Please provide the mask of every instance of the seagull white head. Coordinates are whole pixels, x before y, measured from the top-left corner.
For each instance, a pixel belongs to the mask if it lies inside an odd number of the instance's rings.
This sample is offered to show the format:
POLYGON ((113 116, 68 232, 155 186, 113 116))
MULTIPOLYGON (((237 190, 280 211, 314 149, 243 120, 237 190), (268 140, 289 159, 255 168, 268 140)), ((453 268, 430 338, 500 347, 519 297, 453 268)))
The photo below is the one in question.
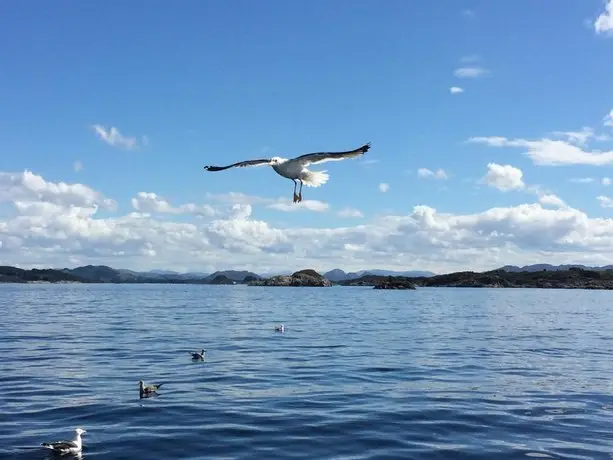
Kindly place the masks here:
POLYGON ((277 156, 270 158, 271 165, 276 165, 284 163, 286 160, 283 158, 277 156))
POLYGON ((86 430, 81 428, 77 428, 76 427, 75 432, 77 435, 81 435, 87 432, 86 431, 86 430))

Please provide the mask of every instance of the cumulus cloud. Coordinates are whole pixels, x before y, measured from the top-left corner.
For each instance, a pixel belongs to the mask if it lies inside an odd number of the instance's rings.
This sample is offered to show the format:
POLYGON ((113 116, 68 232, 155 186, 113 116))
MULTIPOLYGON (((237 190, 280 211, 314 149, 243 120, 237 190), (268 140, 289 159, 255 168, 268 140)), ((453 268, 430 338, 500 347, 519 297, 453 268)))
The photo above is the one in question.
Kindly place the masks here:
MULTIPOLYGON (((585 127, 578 131, 557 131, 551 134, 566 138, 565 140, 555 139, 546 137, 532 140, 520 138, 513 139, 502 136, 477 136, 469 138, 466 142, 486 145, 492 147, 509 147, 523 149, 522 153, 530 158, 534 164, 542 166, 583 165, 600 166, 613 163, 613 151, 589 150, 587 146, 588 140, 603 141, 610 140, 608 136, 596 133, 592 128, 585 127)), ((607 119, 605 116, 605 124, 607 119)))
POLYGON ((379 191, 383 193, 386 193, 388 190, 389 192, 390 187, 388 183, 380 183, 378 186, 379 191))
POLYGON ((113 200, 105 198, 101 193, 81 184, 69 184, 62 182, 55 183, 47 181, 40 176, 26 170, 20 173, 0 172, 0 202, 46 202, 68 207, 83 207, 87 208, 100 207, 110 210, 114 210, 118 204, 113 200))
POLYGON ((337 213, 339 217, 348 218, 363 218, 364 216, 362 212, 357 209, 349 207, 347 207, 338 211, 338 213, 337 213))
POLYGON ((543 194, 539 196, 539 203, 545 206, 551 206, 557 208, 564 208, 568 205, 560 198, 554 194, 543 194))
POLYGON ((448 179, 448 175, 446 173, 443 169, 438 169, 435 171, 433 171, 427 168, 420 168, 417 172, 418 176, 421 178, 430 178, 444 180, 448 179))
POLYGON ((131 204, 135 210, 145 213, 190 214, 204 216, 211 216, 215 215, 215 211, 210 205, 198 205, 191 203, 184 204, 174 208, 170 203, 163 198, 152 192, 139 192, 136 197, 131 199, 131 204))
MULTIPOLYGON (((109 199, 86 185, 47 181, 37 174, 26 171, 21 173, 0 172, 0 195, 3 211, 0 215, 0 261, 9 265, 61 267, 80 264, 106 264, 120 268, 144 269, 159 268, 206 271, 240 267, 257 271, 280 270, 286 271, 308 267, 324 270, 336 267, 353 270, 365 267, 416 268, 441 272, 468 269, 482 270, 507 264, 595 262, 613 263, 613 219, 592 218, 580 210, 569 207, 556 194, 540 194, 537 202, 459 214, 441 211, 426 205, 418 205, 398 214, 381 216, 353 225, 321 227, 274 225, 259 218, 259 212, 274 202, 265 198, 234 194, 223 197, 209 195, 208 202, 191 206, 172 204, 154 192, 137 194, 133 213, 121 214, 117 208, 102 215, 99 211, 109 199), (215 211, 203 216, 194 216, 192 211, 208 205, 215 211)), ((612 200, 599 196, 600 206, 610 206, 612 200)))
POLYGON ((607 186, 611 185, 613 182, 611 178, 607 177, 603 177, 601 180, 602 185, 607 186))
POLYGON ((603 196, 598 196, 597 199, 600 203, 601 207, 606 208, 612 208, 613 206, 613 199, 609 198, 611 197, 603 196))
MULTIPOLYGON (((99 124, 94 124, 92 127, 94 131, 101 140, 112 146, 124 148, 130 150, 135 148, 139 145, 136 137, 123 136, 116 127, 107 128, 99 124)), ((148 144, 148 138, 144 135, 143 140, 143 144, 148 144)))
POLYGON ((488 171, 482 179, 483 182, 488 185, 502 191, 519 190, 525 188, 525 184, 523 180, 523 172, 518 168, 508 165, 502 165, 494 163, 490 163, 487 165, 488 171))
POLYGON ((459 94, 465 91, 464 90, 464 89, 460 87, 454 86, 449 89, 449 90, 451 94, 459 94))
POLYGON ((458 68, 454 71, 454 75, 459 78, 476 78, 487 75, 489 72, 488 70, 482 67, 476 66, 467 66, 458 68))
POLYGON ((329 210, 329 204, 318 200, 312 200, 306 199, 298 203, 294 203, 285 197, 267 198, 245 194, 238 192, 229 192, 222 194, 207 194, 207 198, 220 202, 234 204, 262 205, 269 209, 286 212, 306 211, 325 212, 329 210))
POLYGON ((294 212, 304 210, 312 211, 317 212, 324 212, 328 211, 329 207, 328 203, 316 200, 304 200, 298 203, 294 203, 288 199, 278 199, 277 201, 272 203, 268 204, 268 208, 286 212, 294 212))
POLYGON ((613 0, 607 0, 605 4, 605 9, 597 18, 594 23, 594 29, 597 34, 603 34, 611 36, 613 35, 613 0))

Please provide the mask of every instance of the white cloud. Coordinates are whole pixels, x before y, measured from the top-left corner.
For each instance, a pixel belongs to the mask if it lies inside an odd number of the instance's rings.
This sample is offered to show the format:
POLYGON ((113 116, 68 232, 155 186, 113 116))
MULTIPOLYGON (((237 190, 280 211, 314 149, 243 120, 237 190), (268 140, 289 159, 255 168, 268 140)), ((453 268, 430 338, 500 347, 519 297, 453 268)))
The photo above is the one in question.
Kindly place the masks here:
POLYGON ((389 191, 390 187, 388 183, 380 183, 378 186, 380 192, 385 193, 388 191, 389 191))
MULTIPOLYGON (((280 270, 286 271, 310 267, 320 271, 336 267, 353 270, 366 267, 427 269, 439 272, 467 269, 481 270, 499 267, 505 264, 600 262, 613 263, 613 219, 588 217, 586 213, 563 205, 563 200, 552 194, 539 195, 539 202, 507 207, 496 207, 478 212, 456 214, 438 211, 426 205, 418 205, 401 214, 381 216, 352 226, 308 227, 276 226, 257 217, 261 209, 276 201, 237 194, 226 197, 227 201, 209 198, 209 202, 191 207, 172 205, 155 193, 136 194, 139 211, 100 215, 99 210, 107 200, 102 193, 84 185, 48 181, 28 171, 21 173, 0 173, 0 195, 3 211, 0 215, 0 261, 8 265, 62 267, 74 264, 106 264, 120 268, 144 269, 159 268, 206 271, 231 268, 245 268, 257 271, 280 270), (215 214, 195 218, 189 211, 205 205, 211 206, 215 214)), ((602 206, 612 201, 599 198, 602 206)))
POLYGON ((211 216, 215 215, 214 209, 208 205, 196 205, 192 203, 189 203, 174 207, 163 198, 152 192, 139 192, 136 197, 132 198, 131 201, 132 207, 138 211, 145 213, 178 214, 190 214, 202 216, 211 216))
POLYGON ((527 149, 523 153, 531 158, 534 164, 545 166, 573 165, 582 164, 587 165, 600 166, 613 163, 613 151, 608 151, 604 152, 598 151, 585 151, 580 147, 564 141, 548 139, 534 140, 533 141, 522 139, 508 139, 504 137, 474 137, 469 139, 469 142, 485 144, 494 147, 513 147, 527 149))
POLYGON ((554 194, 542 194, 539 198, 540 203, 545 206, 551 206, 557 208, 564 208, 568 207, 566 203, 560 198, 554 194))
POLYGON ((73 164, 73 169, 75 172, 79 172, 83 169, 83 165, 82 162, 77 160, 73 164))
POLYGON ((285 197, 270 198, 266 198, 244 194, 239 192, 230 192, 222 194, 212 194, 208 193, 207 197, 215 201, 233 204, 263 205, 267 208, 285 212, 308 211, 321 212, 325 212, 329 210, 329 204, 321 201, 305 199, 297 204, 285 197))
POLYGON ((102 194, 82 184, 67 184, 63 182, 49 182, 28 170, 18 173, 0 172, 0 202, 41 202, 54 203, 61 206, 87 208, 96 208, 100 207, 110 210, 116 209, 117 204, 114 200, 105 198, 102 194))
POLYGON ((570 181, 574 183, 590 183, 594 182, 594 178, 589 177, 586 177, 582 178, 571 178, 570 181))
POLYGON ((551 134, 558 136, 565 137, 569 143, 579 145, 585 145, 588 139, 594 136, 594 130, 588 127, 584 127, 581 131, 557 131, 551 134))
MULTIPOLYGON (((92 127, 101 140, 114 147, 121 147, 130 150, 135 148, 138 146, 138 142, 136 138, 122 135, 116 127, 111 127, 108 129, 103 126, 95 123, 92 127)), ((143 139, 144 143, 148 145, 148 139, 145 135, 143 139)))
POLYGON ((602 208, 612 208, 613 206, 613 199, 609 198, 611 197, 603 196, 598 196, 597 199, 600 203, 602 208))
POLYGON ((485 75, 489 73, 487 69, 480 67, 474 66, 476 67, 460 67, 454 71, 454 75, 459 78, 477 78, 485 75))
POLYGON ((597 34, 613 35, 613 0, 607 0, 606 2, 605 9, 597 18, 594 23, 594 29, 597 34))
POLYGON ((451 94, 459 94, 464 92, 464 88, 454 86, 449 89, 449 90, 451 94))
POLYGON ((525 188, 525 184, 523 181, 523 172, 518 168, 508 165, 502 165, 494 163, 487 164, 488 170, 482 181, 488 185, 502 191, 519 190, 525 188))
POLYGON ((555 131, 554 135, 565 137, 566 140, 546 138, 531 140, 519 138, 513 139, 501 136, 480 136, 468 138, 467 142, 483 144, 493 147, 508 147, 524 149, 523 154, 531 158, 534 164, 543 166, 582 165, 600 166, 613 163, 613 151, 589 150, 586 145, 588 140, 605 141, 611 139, 607 136, 595 133, 592 128, 585 127, 578 131, 555 131))
POLYGON ((613 127, 613 108, 603 119, 603 123, 604 125, 609 127, 613 127))
POLYGON ((448 175, 446 173, 443 169, 437 169, 435 172, 429 169, 425 168, 420 168, 417 172, 418 176, 421 178, 431 178, 444 180, 448 179, 448 175))
POLYGON ((294 203, 288 199, 279 199, 277 202, 271 203, 267 206, 268 208, 286 212, 294 212, 304 210, 312 211, 317 212, 324 212, 328 211, 329 207, 327 203, 321 201, 315 200, 304 200, 298 203, 294 203))
POLYGON ((348 218, 363 218, 364 214, 360 211, 356 209, 349 207, 347 207, 342 209, 337 213, 339 217, 348 218))
POLYGON ((607 177, 603 177, 601 181, 602 185, 607 186, 611 185, 613 182, 611 178, 607 177))

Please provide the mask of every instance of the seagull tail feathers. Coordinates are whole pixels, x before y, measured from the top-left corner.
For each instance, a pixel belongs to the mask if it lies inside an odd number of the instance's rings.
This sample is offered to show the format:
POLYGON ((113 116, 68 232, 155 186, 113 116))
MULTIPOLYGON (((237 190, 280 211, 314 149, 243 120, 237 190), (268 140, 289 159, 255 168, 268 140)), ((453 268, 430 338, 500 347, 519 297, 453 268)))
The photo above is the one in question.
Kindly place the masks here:
POLYGON ((302 179, 304 184, 305 185, 311 187, 318 187, 326 183, 329 178, 329 174, 325 171, 308 171, 302 179))

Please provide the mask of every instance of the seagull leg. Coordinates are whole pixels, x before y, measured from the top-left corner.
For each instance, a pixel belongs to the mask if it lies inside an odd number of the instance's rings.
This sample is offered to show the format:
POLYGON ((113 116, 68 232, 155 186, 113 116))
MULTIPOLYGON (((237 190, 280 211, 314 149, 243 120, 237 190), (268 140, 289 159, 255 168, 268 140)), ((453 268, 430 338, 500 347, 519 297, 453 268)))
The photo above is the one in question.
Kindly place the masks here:
POLYGON ((298 194, 298 202, 301 202, 302 200, 302 191, 303 183, 301 179, 298 179, 300 183, 300 188, 298 194))
POLYGON ((297 193, 296 195, 296 190, 297 184, 295 179, 292 179, 294 183, 293 201, 295 204, 299 199, 297 193))

